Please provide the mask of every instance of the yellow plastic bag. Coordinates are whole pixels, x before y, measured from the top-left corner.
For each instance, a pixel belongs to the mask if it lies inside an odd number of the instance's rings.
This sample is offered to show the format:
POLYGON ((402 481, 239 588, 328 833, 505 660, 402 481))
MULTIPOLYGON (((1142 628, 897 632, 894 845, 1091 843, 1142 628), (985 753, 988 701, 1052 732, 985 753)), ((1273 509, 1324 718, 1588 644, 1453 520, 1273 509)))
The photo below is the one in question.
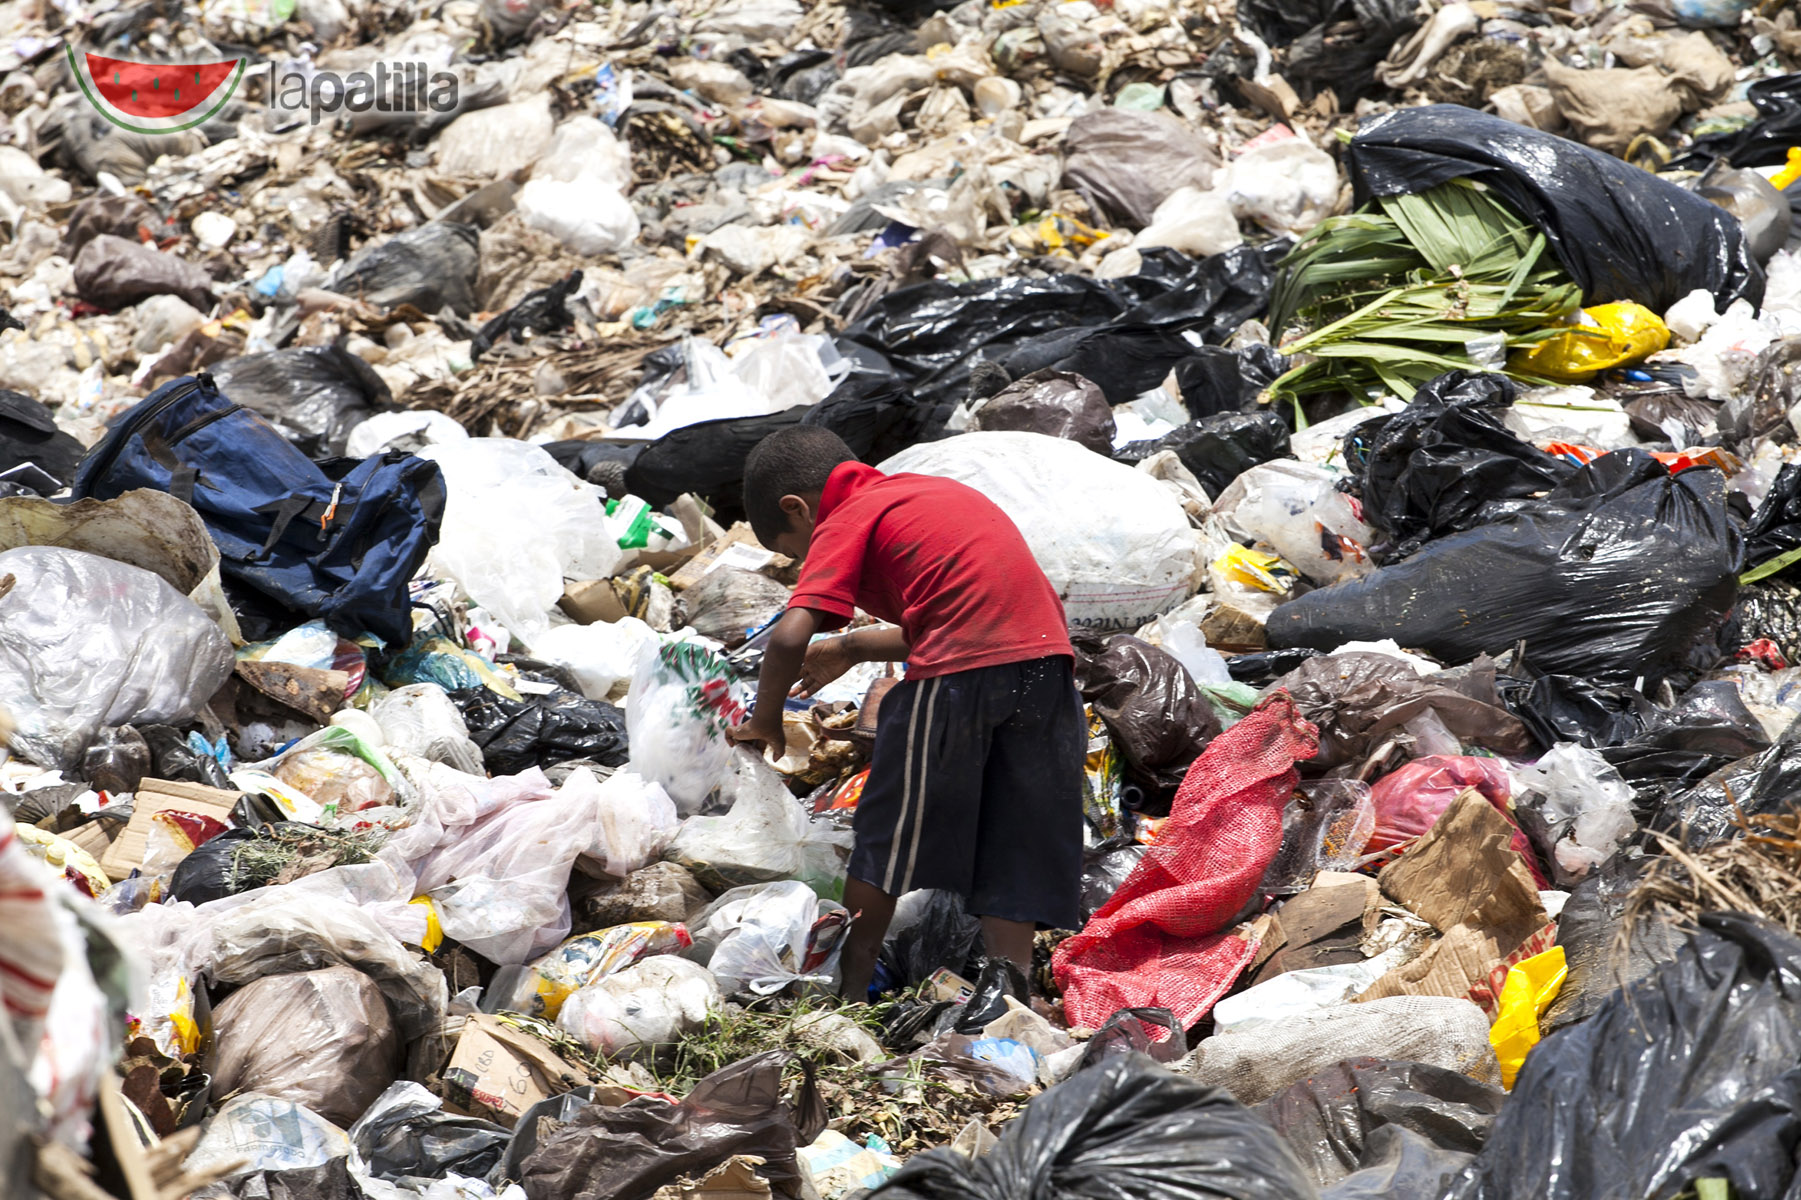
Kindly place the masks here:
POLYGON ((1235 582, 1267 592, 1278 594, 1287 593, 1299 579, 1298 570, 1278 555, 1259 551, 1242 546, 1234 546, 1214 561, 1213 567, 1227 578, 1235 582))
POLYGON ((1512 353, 1507 366, 1511 372, 1569 382, 1584 382, 1605 369, 1634 363, 1667 347, 1671 333, 1656 313, 1640 305, 1628 302, 1601 305, 1582 310, 1583 323, 1562 331, 1532 347, 1512 353))
POLYGON ((1528 1052, 1541 1038, 1537 1019, 1557 997, 1567 974, 1564 948, 1558 946, 1524 960, 1509 969, 1499 997, 1499 1013, 1489 1033, 1499 1063, 1504 1087, 1511 1090, 1528 1052))

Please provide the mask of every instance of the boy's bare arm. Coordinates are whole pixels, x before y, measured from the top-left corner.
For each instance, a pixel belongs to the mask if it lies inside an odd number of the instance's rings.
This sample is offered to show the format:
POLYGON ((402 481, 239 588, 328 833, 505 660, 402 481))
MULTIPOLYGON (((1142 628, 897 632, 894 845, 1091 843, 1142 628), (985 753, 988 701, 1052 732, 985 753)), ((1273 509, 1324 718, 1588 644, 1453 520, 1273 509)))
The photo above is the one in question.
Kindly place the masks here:
POLYGON ((731 736, 734 741, 767 743, 780 751, 785 741, 782 729, 783 706, 801 672, 808 645, 818 626, 818 617, 813 611, 803 608, 789 608, 777 623, 765 648, 759 675, 756 701, 750 719, 733 730, 731 736))
POLYGON ((886 662, 905 661, 911 651, 901 630, 894 626, 874 626, 855 630, 846 635, 816 640, 808 647, 804 657, 797 694, 803 696, 811 696, 861 662, 886 662))

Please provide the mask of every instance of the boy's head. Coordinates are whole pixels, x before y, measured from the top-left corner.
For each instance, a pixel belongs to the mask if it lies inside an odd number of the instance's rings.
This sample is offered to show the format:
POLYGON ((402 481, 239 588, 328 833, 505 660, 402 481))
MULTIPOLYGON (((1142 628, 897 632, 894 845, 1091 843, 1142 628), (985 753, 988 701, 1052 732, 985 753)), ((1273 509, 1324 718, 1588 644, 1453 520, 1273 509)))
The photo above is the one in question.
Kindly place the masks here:
POLYGON ((747 459, 743 487, 744 507, 753 531, 761 545, 796 559, 804 558, 809 547, 821 493, 834 467, 857 458, 840 436, 820 426, 797 425, 775 432, 758 443, 747 459))

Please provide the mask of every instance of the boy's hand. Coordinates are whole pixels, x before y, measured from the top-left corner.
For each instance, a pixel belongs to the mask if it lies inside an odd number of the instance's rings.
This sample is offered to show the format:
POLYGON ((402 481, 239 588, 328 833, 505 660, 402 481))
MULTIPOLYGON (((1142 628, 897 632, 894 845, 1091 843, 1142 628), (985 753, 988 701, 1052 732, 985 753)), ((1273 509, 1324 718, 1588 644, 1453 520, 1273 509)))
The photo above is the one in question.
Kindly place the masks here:
POLYGON ((802 697, 810 696, 851 669, 858 661, 848 648, 849 636, 840 636, 813 641, 807 648, 802 665, 800 677, 793 694, 802 697))
POLYGON ((779 714, 773 721, 761 720, 754 714, 750 719, 728 731, 728 738, 733 743, 773 748, 778 759, 786 754, 785 733, 779 714))

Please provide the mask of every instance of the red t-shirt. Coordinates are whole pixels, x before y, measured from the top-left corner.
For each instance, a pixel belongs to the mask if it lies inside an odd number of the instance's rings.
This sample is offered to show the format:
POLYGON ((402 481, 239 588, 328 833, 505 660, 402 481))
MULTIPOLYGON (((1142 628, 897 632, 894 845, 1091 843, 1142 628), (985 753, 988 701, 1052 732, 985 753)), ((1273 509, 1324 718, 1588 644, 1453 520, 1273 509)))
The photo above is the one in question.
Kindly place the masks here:
POLYGON ((1053 655, 1073 655, 1061 602, 1009 516, 981 493, 955 480, 916 474, 889 475, 861 462, 836 466, 823 489, 809 551, 789 606, 813 609, 829 615, 825 628, 841 627, 859 609, 902 628, 910 646, 908 677, 922 678, 1053 655))

